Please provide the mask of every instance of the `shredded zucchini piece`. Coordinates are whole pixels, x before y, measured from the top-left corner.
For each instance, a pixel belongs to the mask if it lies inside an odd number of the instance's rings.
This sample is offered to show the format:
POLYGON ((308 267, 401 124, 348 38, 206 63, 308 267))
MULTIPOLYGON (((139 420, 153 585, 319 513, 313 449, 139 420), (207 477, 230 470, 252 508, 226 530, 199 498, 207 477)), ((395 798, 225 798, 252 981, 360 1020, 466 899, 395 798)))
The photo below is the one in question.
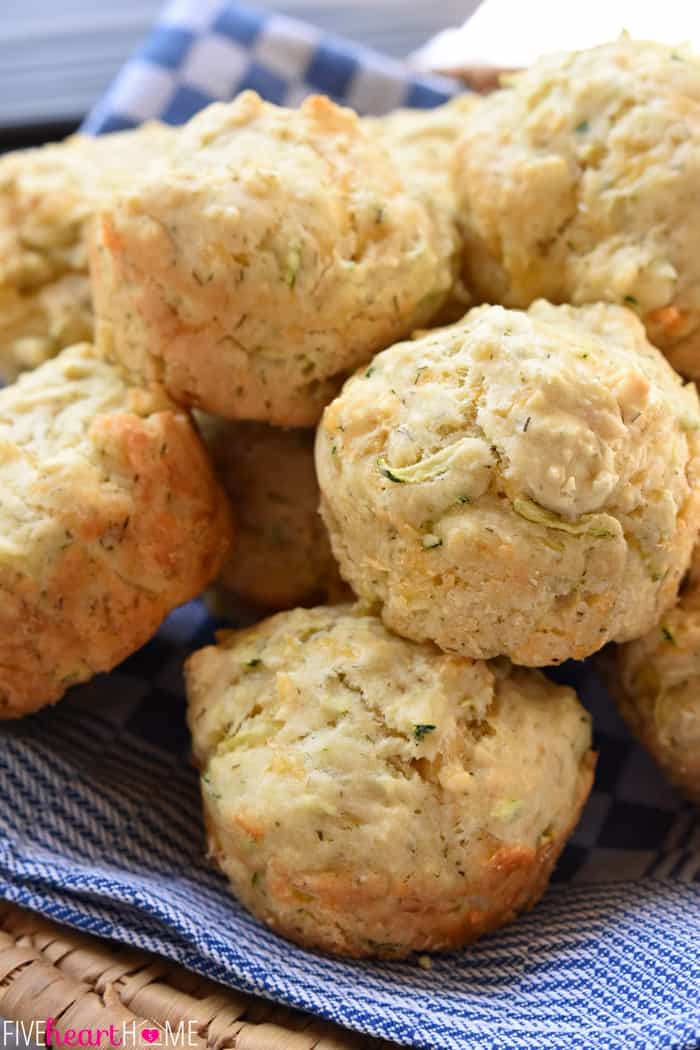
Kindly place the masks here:
POLYGON ((574 535, 589 535, 599 538, 614 538, 619 533, 619 527, 615 519, 605 514, 584 514, 574 521, 568 521, 555 513, 547 510, 528 498, 520 497, 513 500, 513 508, 517 514, 531 522, 574 535))
POLYGON ((450 463, 460 446, 461 442, 456 442, 413 464, 403 467, 390 466, 383 456, 378 458, 377 467, 382 475, 397 483, 422 483, 435 480, 448 472, 450 463))

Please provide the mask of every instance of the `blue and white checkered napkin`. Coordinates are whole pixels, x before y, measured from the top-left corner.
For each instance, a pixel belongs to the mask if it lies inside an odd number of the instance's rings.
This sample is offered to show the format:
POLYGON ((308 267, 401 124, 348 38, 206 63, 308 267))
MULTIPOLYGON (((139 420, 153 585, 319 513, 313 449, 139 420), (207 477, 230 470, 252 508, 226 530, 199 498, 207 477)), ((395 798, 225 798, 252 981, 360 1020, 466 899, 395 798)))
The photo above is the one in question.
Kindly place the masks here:
MULTIPOLYGON (((430 972, 410 963, 346 963, 301 950, 280 940, 237 907, 222 878, 205 866, 196 777, 188 767, 181 666, 185 653, 211 640, 212 626, 199 602, 175 612, 157 638, 113 673, 76 690, 56 708, 0 730, 0 895, 82 929, 155 951, 227 984, 306 1009, 367 1033, 424 1048, 619 1050, 697 1047, 700 1041, 700 818, 674 795, 623 729, 590 666, 574 665, 557 670, 556 677, 573 683, 594 712, 600 756, 595 790, 544 902, 514 925, 463 951, 436 959, 430 972)), ((169 7, 151 36, 89 118, 85 127, 96 132, 129 126, 151 116, 179 122, 215 98, 228 98, 247 86, 278 102, 296 102, 309 91, 323 91, 366 111, 438 103, 453 89, 449 82, 409 77, 401 65, 280 17, 213 0, 181 0, 169 7)))

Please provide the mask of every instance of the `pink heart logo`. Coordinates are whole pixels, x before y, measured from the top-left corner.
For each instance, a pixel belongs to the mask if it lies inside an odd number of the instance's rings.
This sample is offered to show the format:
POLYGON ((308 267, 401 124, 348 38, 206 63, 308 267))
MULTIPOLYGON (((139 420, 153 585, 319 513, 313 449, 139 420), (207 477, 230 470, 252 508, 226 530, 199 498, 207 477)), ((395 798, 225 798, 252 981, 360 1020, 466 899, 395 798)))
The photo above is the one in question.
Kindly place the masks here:
POLYGON ((152 1044, 156 1043, 159 1039, 160 1033, 159 1029, 144 1029, 141 1034, 143 1038, 147 1043, 152 1044))

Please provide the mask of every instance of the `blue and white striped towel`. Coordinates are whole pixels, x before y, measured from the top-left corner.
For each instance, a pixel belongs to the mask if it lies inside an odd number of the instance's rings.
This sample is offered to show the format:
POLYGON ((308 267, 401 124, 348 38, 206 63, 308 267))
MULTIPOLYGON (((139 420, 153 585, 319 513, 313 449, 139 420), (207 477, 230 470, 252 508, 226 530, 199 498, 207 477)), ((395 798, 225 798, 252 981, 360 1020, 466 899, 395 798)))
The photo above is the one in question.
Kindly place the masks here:
MULTIPOLYGON (((360 1031, 431 1050, 537 1050, 622 1050, 697 1047, 700 1043, 700 817, 674 795, 621 726, 591 666, 574 664, 557 670, 556 677, 574 684, 594 712, 600 757, 595 788, 581 823, 558 868, 554 884, 534 912, 465 951, 438 958, 429 972, 411 963, 345 963, 286 944, 243 912, 228 893, 224 880, 205 865, 196 778, 188 767, 181 666, 185 653, 211 640, 213 626, 199 602, 175 612, 157 638, 113 673, 76 690, 55 709, 0 730, 0 895, 68 924, 157 952, 224 983, 308 1010, 360 1031)), ((364 111, 380 112, 401 105, 431 106, 450 96, 455 84, 441 79, 410 77, 401 65, 290 20, 217 0, 177 0, 86 122, 88 131, 99 132, 130 126, 153 116, 180 123, 209 102, 251 87, 275 102, 296 103, 308 92, 323 91, 364 111)))

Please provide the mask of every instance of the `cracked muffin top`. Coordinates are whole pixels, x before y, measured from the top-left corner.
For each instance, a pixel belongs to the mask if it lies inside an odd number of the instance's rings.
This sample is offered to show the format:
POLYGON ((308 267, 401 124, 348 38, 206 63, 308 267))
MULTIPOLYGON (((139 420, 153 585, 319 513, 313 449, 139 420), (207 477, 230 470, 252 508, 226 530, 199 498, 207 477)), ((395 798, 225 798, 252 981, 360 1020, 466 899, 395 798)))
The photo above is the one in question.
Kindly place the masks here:
POLYGON ((102 209, 95 233, 92 274, 100 344, 139 374, 157 377, 176 400, 227 418, 254 419, 279 425, 312 425, 348 373, 376 352, 430 319, 444 302, 454 279, 451 250, 437 229, 424 202, 409 193, 386 151, 364 131, 356 115, 322 97, 311 97, 294 111, 263 102, 254 92, 245 92, 231 104, 213 104, 181 130, 176 151, 158 173, 115 197, 102 209))
POLYGON ((210 849, 245 905, 276 929, 301 943, 351 955, 402 955, 412 950, 452 947, 508 920, 539 896, 591 783, 590 719, 570 689, 554 685, 537 672, 464 659, 394 636, 377 618, 347 605, 282 613, 248 629, 222 633, 217 644, 191 656, 186 671, 194 754, 200 769, 210 849))
POLYGON ((316 459, 324 516, 341 572, 361 598, 376 605, 388 626, 407 636, 482 659, 505 654, 518 663, 540 666, 590 654, 611 639, 628 640, 646 631, 673 600, 688 562, 698 524, 699 500, 695 486, 700 418, 695 386, 683 382, 645 337, 643 327, 629 310, 604 304, 574 309, 537 302, 526 313, 497 307, 476 307, 461 322, 388 349, 346 383, 340 396, 327 407, 318 432, 316 459))
POLYGON ((596 48, 544 57, 523 73, 507 78, 506 86, 468 113, 455 167, 464 245, 464 280, 482 301, 526 308, 537 297, 576 304, 605 301, 628 305, 644 320, 651 341, 662 348, 677 369, 692 378, 700 376, 700 262, 696 248, 700 225, 700 60, 685 47, 674 47, 624 38, 596 48))
POLYGON ((89 344, 68 348, 0 393, 0 719, 18 717, 59 699, 70 686, 110 669, 146 642, 173 608, 198 594, 217 574, 228 551, 231 535, 229 507, 189 417, 158 388, 136 389, 120 369, 100 358, 89 344))
POLYGON ((9 153, 0 158, 0 375, 7 381, 58 353, 61 349, 93 337, 93 322, 87 270, 87 228, 101 195, 109 192, 123 178, 139 177, 150 164, 158 161, 174 140, 174 129, 152 121, 133 131, 113 133, 94 138, 77 134, 60 143, 9 153))

